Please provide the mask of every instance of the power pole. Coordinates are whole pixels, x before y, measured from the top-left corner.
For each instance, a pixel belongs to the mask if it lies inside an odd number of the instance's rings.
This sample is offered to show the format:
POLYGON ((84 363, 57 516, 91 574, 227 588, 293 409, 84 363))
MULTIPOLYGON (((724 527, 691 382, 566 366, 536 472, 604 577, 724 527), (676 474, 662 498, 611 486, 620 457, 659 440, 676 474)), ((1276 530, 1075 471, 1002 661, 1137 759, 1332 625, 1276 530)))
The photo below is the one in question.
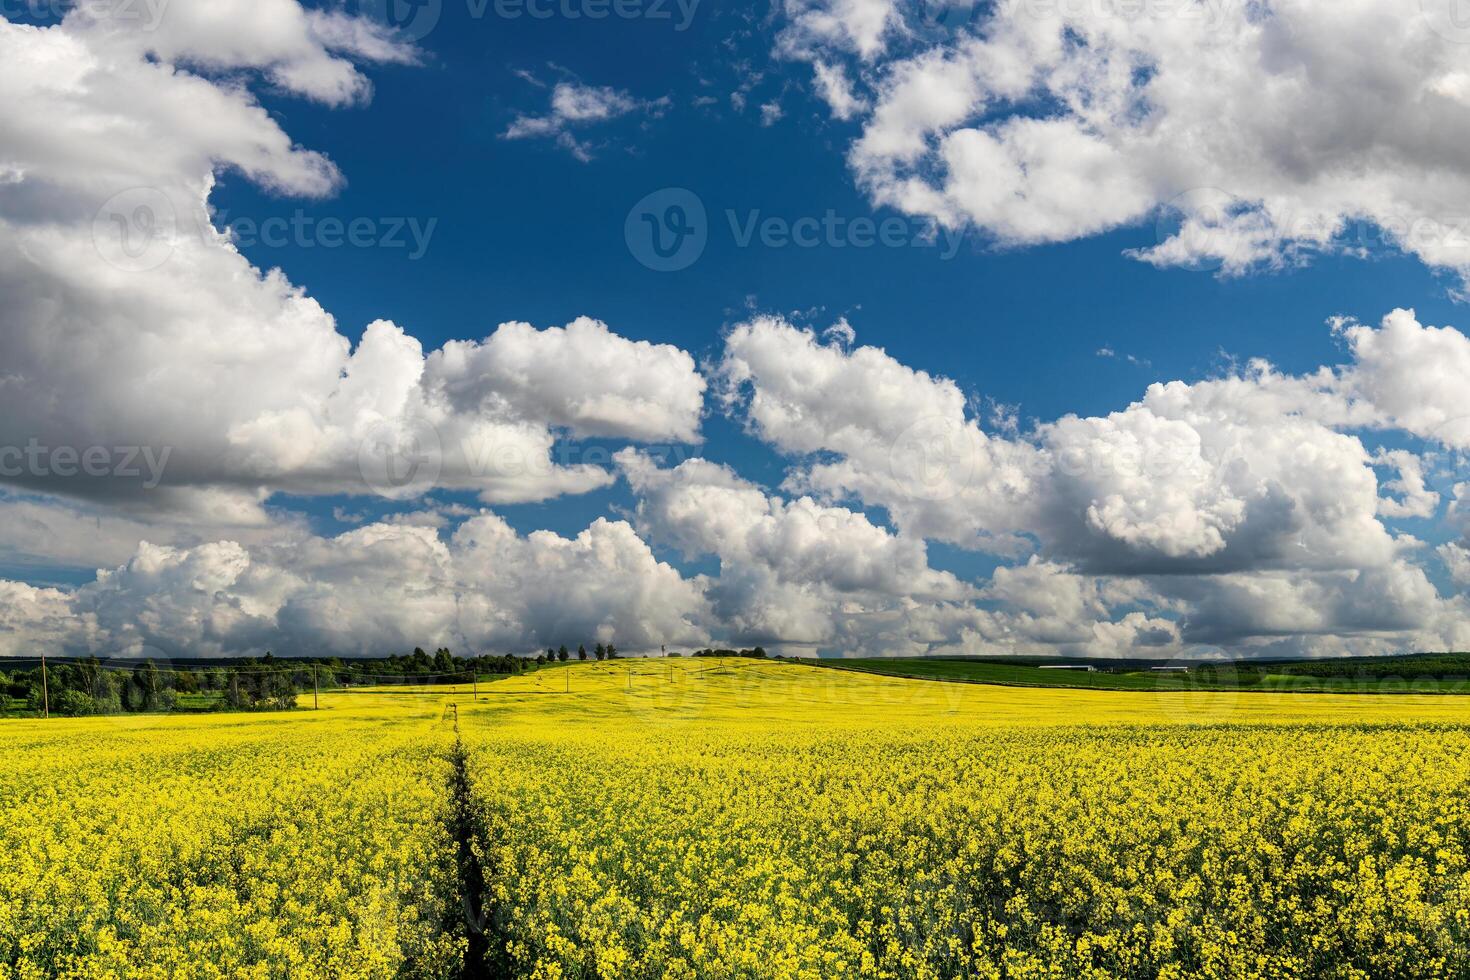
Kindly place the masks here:
POLYGON ((43 676, 43 717, 49 719, 49 690, 47 670, 45 654, 43 652, 41 656, 41 661, 43 676))
POLYGON ((569 666, 566 670, 566 683, 565 692, 568 693, 570 692, 570 669, 569 666))
POLYGON ((472 696, 475 701, 478 702, 477 681, 477 671, 471 669, 472 689, 472 696))
POLYGON ((314 710, 319 710, 319 695, 318 672, 317 666, 314 662, 312 666, 313 670, 314 706, 314 710))

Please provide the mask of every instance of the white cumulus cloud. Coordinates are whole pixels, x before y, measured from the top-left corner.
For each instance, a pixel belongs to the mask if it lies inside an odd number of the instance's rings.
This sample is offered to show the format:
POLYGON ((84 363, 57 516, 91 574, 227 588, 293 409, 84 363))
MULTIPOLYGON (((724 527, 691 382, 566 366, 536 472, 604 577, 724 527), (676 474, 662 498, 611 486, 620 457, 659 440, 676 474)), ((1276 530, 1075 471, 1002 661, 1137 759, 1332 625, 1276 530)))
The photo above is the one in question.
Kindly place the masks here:
POLYGON ((1007 246, 1067 241, 1130 225, 1157 225, 1158 241, 1135 255, 1157 265, 1202 266, 1231 274, 1303 261, 1316 252, 1403 251, 1463 277, 1470 272, 1470 168, 1459 150, 1470 131, 1470 45, 1453 17, 1453 4, 1410 0, 1289 0, 1273 3, 1063 3, 1005 0, 992 4, 898 4, 885 0, 794 0, 785 5, 775 44, 777 55, 818 64, 818 90, 844 119, 863 100, 863 132, 849 148, 852 173, 874 202, 950 226, 974 226, 1007 246), (834 99, 836 69, 846 63, 860 67, 863 89, 834 99))

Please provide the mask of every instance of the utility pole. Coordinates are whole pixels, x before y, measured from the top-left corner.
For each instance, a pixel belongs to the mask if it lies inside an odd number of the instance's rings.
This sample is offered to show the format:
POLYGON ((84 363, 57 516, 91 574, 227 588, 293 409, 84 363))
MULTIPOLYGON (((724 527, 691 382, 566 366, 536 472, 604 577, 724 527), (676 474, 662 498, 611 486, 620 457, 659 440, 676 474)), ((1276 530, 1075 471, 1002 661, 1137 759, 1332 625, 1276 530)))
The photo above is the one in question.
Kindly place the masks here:
POLYGON ((471 669, 472 691, 472 696, 475 701, 478 702, 477 679, 477 671, 471 669))
POLYGON ((313 663, 312 668, 313 668, 314 710, 319 710, 319 694, 318 673, 317 664, 313 663))
POLYGON ((43 677, 43 717, 49 719, 49 689, 45 653, 41 654, 41 661, 43 677))
POLYGON ((565 672, 566 674, 566 683, 565 692, 568 693, 570 692, 570 668, 568 667, 565 672))

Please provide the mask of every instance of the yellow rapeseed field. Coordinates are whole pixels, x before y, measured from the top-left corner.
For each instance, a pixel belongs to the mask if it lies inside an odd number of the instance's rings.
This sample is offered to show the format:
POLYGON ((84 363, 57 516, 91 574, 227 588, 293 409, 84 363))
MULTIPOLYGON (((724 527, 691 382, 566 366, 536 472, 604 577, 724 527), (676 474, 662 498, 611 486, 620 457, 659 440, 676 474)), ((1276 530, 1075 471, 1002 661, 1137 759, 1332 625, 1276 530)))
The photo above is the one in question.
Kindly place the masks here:
POLYGON ((467 956, 486 958, 489 975, 547 978, 824 977, 1470 977, 1470 701, 1452 697, 1105 692, 951 685, 760 662, 678 660, 577 664, 493 683, 428 691, 324 694, 321 712, 0 722, 0 977, 458 977, 467 956), (460 861, 460 835, 467 835, 475 862, 460 861))
POLYGON ((1470 975, 1470 711, 1461 699, 1133 693, 1024 689, 893 681, 780 664, 712 665, 695 662, 572 669, 572 694, 552 697, 562 679, 551 671, 505 685, 467 726, 493 934, 509 973, 534 977, 1211 977, 1449 977, 1470 975))
POLYGON ((454 928, 458 878, 445 794, 453 732, 438 723, 439 707, 362 702, 315 714, 143 717, 0 723, 0 978, 83 977, 286 977, 301 978, 450 976, 462 961, 462 929, 454 928))

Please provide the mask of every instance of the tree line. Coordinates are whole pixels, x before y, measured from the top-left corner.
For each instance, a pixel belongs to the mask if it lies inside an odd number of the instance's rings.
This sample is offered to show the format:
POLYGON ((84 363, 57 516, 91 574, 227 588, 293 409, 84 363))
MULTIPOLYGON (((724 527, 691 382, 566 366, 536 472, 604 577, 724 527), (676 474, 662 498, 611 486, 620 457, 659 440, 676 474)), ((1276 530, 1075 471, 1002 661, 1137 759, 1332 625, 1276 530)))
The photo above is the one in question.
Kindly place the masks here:
MULTIPOLYGON (((536 654, 533 661, 538 664, 565 663, 574 657, 580 661, 589 661, 589 653, 584 644, 579 644, 574 655, 564 643, 557 649, 548 648, 545 652, 536 654)), ((598 642, 595 646, 590 656, 598 661, 619 659, 620 655, 612 643, 605 644, 598 642)))
MULTIPOLYGON (((63 716, 174 711, 244 711, 287 710, 298 706, 301 694, 396 683, 464 682, 471 676, 518 674, 537 667, 576 660, 610 661, 623 658, 613 643, 596 642, 590 651, 583 643, 573 651, 563 645, 523 656, 515 654, 458 656, 443 646, 431 654, 421 648, 376 659, 308 658, 278 658, 268 652, 263 657, 231 658, 186 667, 149 660, 121 662, 93 658, 51 660, 44 669, 38 660, 0 672, 0 713, 54 714, 63 716)), ((767 657, 763 647, 737 650, 708 648, 688 654, 694 657, 767 657)))
POLYGON ((0 672, 0 709, 39 714, 43 712, 64 716, 197 710, 276 710, 295 707, 297 690, 312 688, 311 667, 273 668, 268 658, 220 667, 179 669, 149 661, 123 666, 108 664, 96 658, 58 662, 0 672))
MULTIPOLYGON (((689 657, 749 658, 766 659, 767 653, 763 647, 757 646, 750 649, 707 648, 690 652, 689 657)), ((537 664, 565 663, 574 657, 580 661, 588 661, 589 653, 584 645, 579 644, 574 654, 564 644, 558 649, 549 648, 543 653, 538 653, 534 659, 537 664)), ((613 644, 596 643, 591 655, 596 661, 619 659, 620 657, 613 644)), ((682 657, 680 652, 665 652, 665 657, 682 657)))
POLYGON ((340 658, 276 658, 271 652, 257 658, 228 658, 206 665, 182 667, 150 660, 121 663, 92 658, 52 660, 44 666, 38 661, 0 672, 0 713, 18 713, 68 716, 175 711, 246 711, 285 710, 297 707, 301 694, 406 681, 449 682, 487 674, 513 674, 529 668, 529 658, 511 655, 457 656, 442 647, 432 655, 417 647, 412 653, 367 660, 344 660, 340 658))

